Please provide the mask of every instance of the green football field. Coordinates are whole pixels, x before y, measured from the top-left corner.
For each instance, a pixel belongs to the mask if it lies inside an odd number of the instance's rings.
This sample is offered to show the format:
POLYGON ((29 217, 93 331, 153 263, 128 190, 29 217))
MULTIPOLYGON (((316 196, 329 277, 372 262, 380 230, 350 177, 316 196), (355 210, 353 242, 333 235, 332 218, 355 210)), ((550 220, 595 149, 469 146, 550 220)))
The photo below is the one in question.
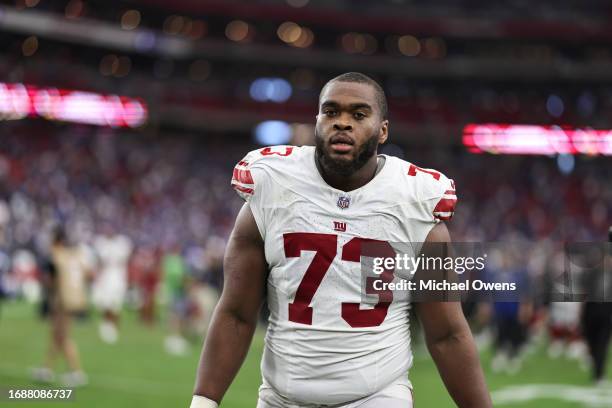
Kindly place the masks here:
MULTIPOLYGON (((179 357, 168 355, 163 349, 164 327, 149 328, 139 325, 133 313, 127 312, 122 323, 121 339, 117 345, 107 345, 98 339, 95 319, 76 324, 73 330, 79 346, 84 366, 89 375, 90 385, 74 390, 74 402, 10 402, 6 397, 7 389, 30 388, 37 386, 29 380, 29 369, 40 364, 43 358, 48 336, 47 324, 38 319, 33 306, 14 302, 2 304, 0 312, 0 388, 4 394, 0 399, 0 407, 34 408, 38 407, 137 408, 188 407, 199 353, 199 345, 194 345, 186 356, 179 357)), ((548 359, 544 350, 540 349, 525 359, 522 370, 516 375, 493 374, 490 369, 490 354, 487 350, 481 354, 488 383, 493 394, 496 407, 514 407, 562 408, 569 407, 612 407, 612 387, 594 387, 589 385, 587 372, 583 371, 576 362, 562 358, 555 360, 548 359)), ((415 407, 453 407, 433 364, 426 352, 415 352, 415 363, 410 374, 415 387, 415 407)), ((263 344, 263 332, 258 332, 246 361, 221 406, 230 408, 255 407, 259 382, 259 361, 263 344)), ((609 361, 609 376, 612 371, 609 361)))

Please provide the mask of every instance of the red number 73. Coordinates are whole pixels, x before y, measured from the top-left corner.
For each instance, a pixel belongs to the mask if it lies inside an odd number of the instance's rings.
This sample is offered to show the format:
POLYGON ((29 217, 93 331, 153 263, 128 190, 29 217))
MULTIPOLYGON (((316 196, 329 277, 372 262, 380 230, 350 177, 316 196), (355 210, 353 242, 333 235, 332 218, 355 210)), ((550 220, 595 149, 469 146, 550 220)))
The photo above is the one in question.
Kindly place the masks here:
MULTIPOLYGON (((289 320, 294 322, 308 325, 312 325, 313 309, 310 304, 315 294, 330 266, 337 254, 337 235, 333 234, 303 233, 288 233, 283 235, 285 256, 289 258, 300 257, 302 251, 315 251, 315 256, 307 269, 297 289, 293 302, 288 304, 289 320)), ((379 295, 379 302, 371 309, 360 309, 360 303, 342 302, 341 307, 341 317, 352 327, 368 327, 379 326, 384 321, 389 307, 393 299, 393 293, 389 290, 370 292, 368 289, 367 293, 375 293, 379 295)), ((341 260, 349 262, 360 262, 361 256, 374 257, 395 257, 395 251, 387 242, 364 238, 354 237, 343 246, 341 252, 341 260)), ((391 282, 393 278, 393 271, 385 270, 379 277, 385 282, 391 282)), ((370 289, 372 278, 368 278, 365 286, 370 289)))

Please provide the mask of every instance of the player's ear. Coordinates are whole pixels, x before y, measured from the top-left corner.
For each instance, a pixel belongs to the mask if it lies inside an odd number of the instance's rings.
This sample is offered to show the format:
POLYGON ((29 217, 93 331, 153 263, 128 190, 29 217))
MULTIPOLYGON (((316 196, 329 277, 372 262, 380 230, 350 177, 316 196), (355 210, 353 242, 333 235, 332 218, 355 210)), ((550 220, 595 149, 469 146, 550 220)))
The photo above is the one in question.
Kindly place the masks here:
POLYGON ((383 120, 381 124, 381 126, 379 134, 379 144, 381 144, 385 143, 388 137, 388 131, 389 121, 387 120, 383 120))

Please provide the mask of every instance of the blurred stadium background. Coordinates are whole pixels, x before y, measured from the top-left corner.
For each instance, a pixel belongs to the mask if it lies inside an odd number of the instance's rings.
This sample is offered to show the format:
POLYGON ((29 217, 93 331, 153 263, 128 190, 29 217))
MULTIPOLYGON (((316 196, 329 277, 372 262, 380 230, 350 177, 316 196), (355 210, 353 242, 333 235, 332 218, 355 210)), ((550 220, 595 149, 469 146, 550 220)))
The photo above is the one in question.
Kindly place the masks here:
MULTIPOLYGON (((424 167, 433 167, 456 179, 460 202, 450 228, 454 241, 534 241, 548 250, 546 259, 520 262, 531 276, 540 276, 557 267, 561 241, 605 241, 612 212, 612 3, 602 0, 525 1, 311 0, 198 1, 2 0, 0 10, 0 387, 34 387, 30 370, 42 364, 50 334, 44 315, 44 276, 51 231, 57 224, 65 227, 71 241, 89 249, 94 272, 99 267, 94 242, 105 227, 130 239, 131 248, 125 262, 128 290, 122 314, 119 340, 111 345, 98 338, 99 312, 92 307, 74 324, 74 334, 90 384, 76 390, 74 407, 188 406, 201 342, 210 311, 222 284, 223 248, 241 202, 229 186, 233 166, 249 149, 274 144, 311 144, 318 92, 328 79, 345 71, 361 71, 379 80, 387 92, 390 108, 390 141, 381 150, 424 167)), ((612 384, 603 380, 594 385, 579 328, 580 304, 553 304, 538 298, 520 307, 519 326, 526 334, 515 357, 494 347, 496 317, 506 312, 488 307, 466 307, 478 337, 487 378, 498 407, 612 407, 612 384)), ((416 364, 411 371, 418 407, 453 407, 415 329, 416 364)), ((264 320, 248 359, 222 406, 241 408, 255 405, 264 320)))

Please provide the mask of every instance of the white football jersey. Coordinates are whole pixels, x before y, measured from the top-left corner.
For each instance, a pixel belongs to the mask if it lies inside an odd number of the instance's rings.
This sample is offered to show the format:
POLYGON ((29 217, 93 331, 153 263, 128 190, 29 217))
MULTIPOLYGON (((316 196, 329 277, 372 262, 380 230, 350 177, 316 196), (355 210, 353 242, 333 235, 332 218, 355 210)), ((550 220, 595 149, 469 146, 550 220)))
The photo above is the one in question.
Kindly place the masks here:
POLYGON ((409 324, 409 301, 382 299, 375 306, 360 304, 362 296, 361 271, 362 243, 374 240, 386 242, 422 243, 437 222, 451 218, 456 200, 454 182, 437 171, 420 168, 398 158, 385 156, 385 165, 371 181, 356 190, 345 192, 329 186, 323 179, 315 165, 315 147, 275 146, 252 151, 234 169, 232 185, 248 203, 265 244, 265 256, 270 269, 267 284, 267 299, 270 313, 262 365, 263 380, 282 395, 293 401, 318 404, 339 404, 365 397, 378 391, 407 373, 412 363, 409 324))
POLYGON ((132 249, 132 244, 129 238, 123 235, 115 235, 110 237, 104 236, 99 236, 95 238, 93 245, 100 261, 101 271, 104 274, 111 274, 116 275, 122 279, 127 279, 127 268, 132 249))

